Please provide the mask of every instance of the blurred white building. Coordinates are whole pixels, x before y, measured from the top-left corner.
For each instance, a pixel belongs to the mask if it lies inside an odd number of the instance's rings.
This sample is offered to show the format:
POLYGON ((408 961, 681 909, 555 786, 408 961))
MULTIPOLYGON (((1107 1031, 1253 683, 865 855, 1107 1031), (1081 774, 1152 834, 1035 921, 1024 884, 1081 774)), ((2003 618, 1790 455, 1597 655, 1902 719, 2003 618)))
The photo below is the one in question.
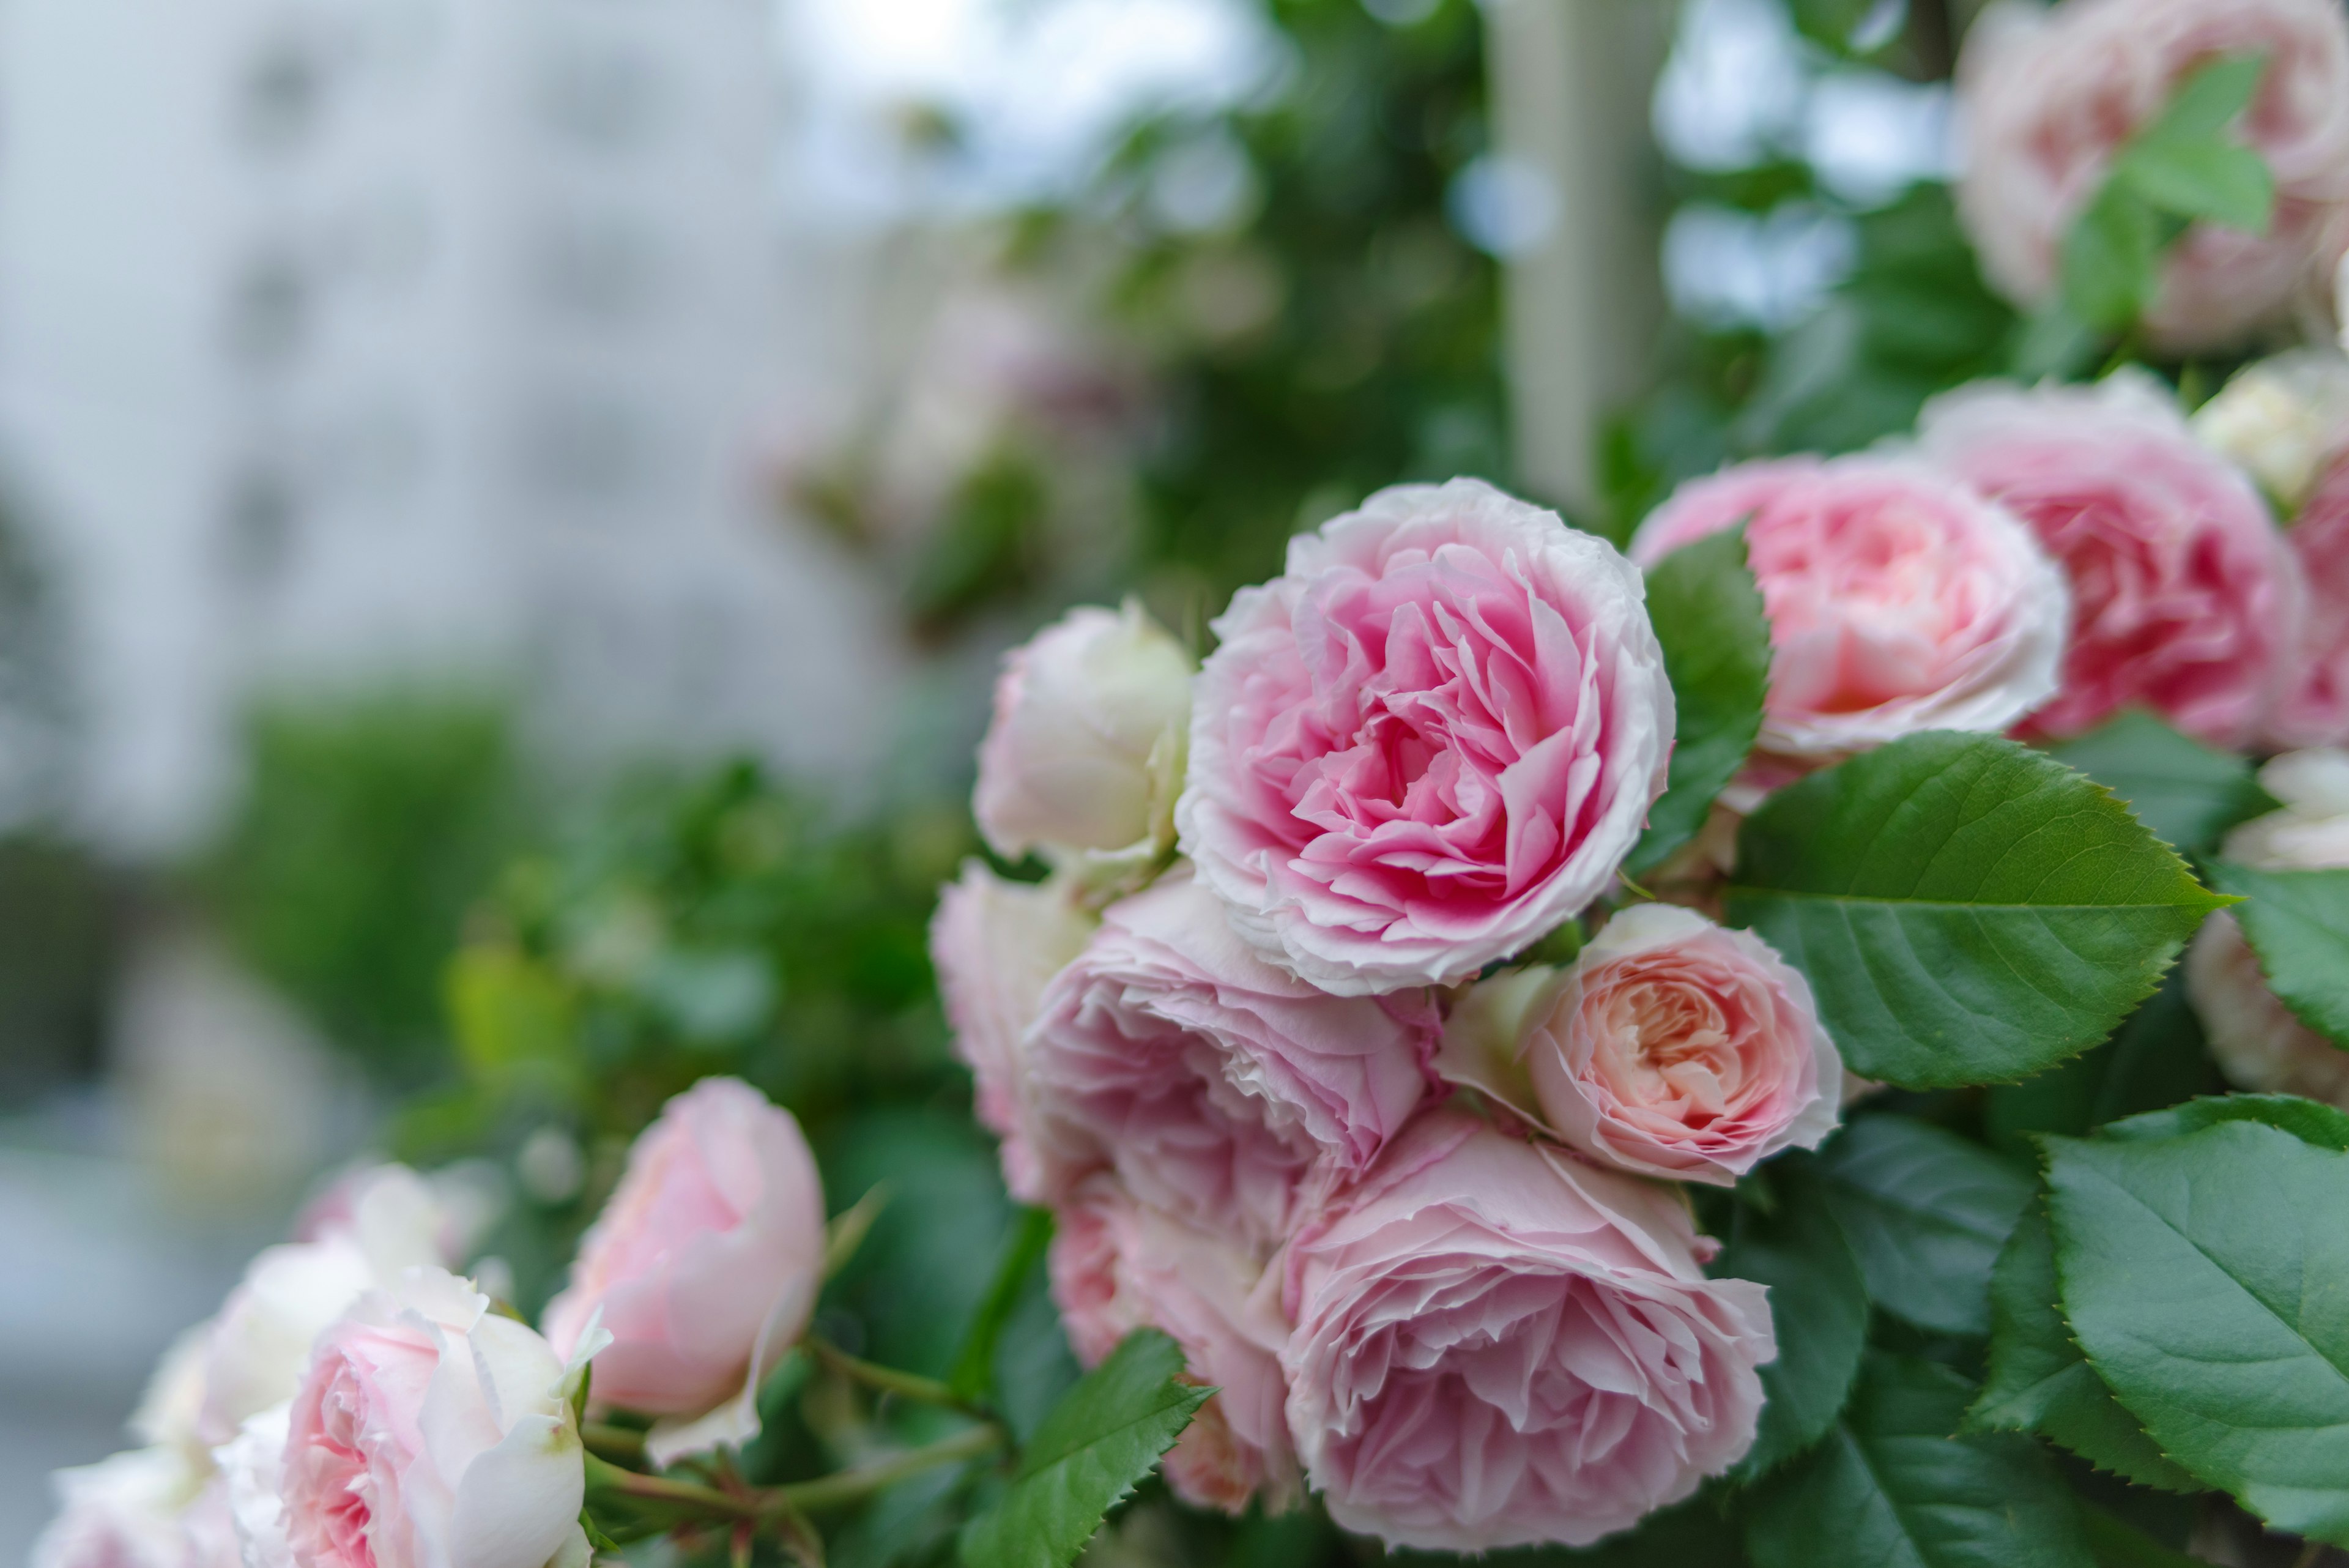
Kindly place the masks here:
POLYGON ((199 826, 229 780, 237 710, 255 686, 486 672, 516 684, 546 733, 586 752, 753 745, 797 766, 853 772, 883 744, 895 642, 870 588, 810 537, 778 526, 760 473, 761 421, 781 400, 803 400, 855 350, 840 327, 836 254, 778 243, 775 29, 761 0, 0 0, 0 456, 71 607, 92 824, 127 846, 171 846, 199 826))

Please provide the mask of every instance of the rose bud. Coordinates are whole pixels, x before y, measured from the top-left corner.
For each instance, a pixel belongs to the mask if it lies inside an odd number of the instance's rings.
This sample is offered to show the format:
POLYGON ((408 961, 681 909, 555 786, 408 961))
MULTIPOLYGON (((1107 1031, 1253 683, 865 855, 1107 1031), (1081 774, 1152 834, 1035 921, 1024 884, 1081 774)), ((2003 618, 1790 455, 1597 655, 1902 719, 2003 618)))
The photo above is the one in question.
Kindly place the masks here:
POLYGON ((1297 1501, 1302 1490, 1284 1412, 1287 1391, 1278 1358, 1288 1329, 1280 1314, 1276 1281, 1268 1285, 1263 1266, 1249 1251, 1136 1203, 1111 1176, 1102 1172, 1087 1179, 1060 1213, 1049 1259, 1052 1293, 1078 1360, 1090 1368, 1103 1360, 1129 1333, 1153 1326, 1171 1335, 1184 1350, 1190 1380, 1217 1387, 1164 1460, 1164 1473, 1178 1494, 1193 1503, 1238 1515, 1257 1500, 1268 1514, 1283 1511, 1297 1501))
MULTIPOLYGON (((255 1257, 204 1334, 200 1392, 195 1397, 194 1440, 203 1448, 229 1442, 246 1419, 292 1396, 316 1335, 364 1292, 391 1284, 409 1266, 441 1266, 456 1261, 444 1250, 456 1228, 424 1180, 405 1168, 387 1165, 349 1179, 350 1201, 305 1229, 310 1239, 268 1248, 255 1257)), ((183 1386, 164 1397, 183 1410, 191 1399, 183 1386)))
POLYGON ((1295 1328, 1284 1352, 1289 1428, 1312 1484, 1339 1524, 1402 1547, 1472 1552, 1529 1543, 1588 1544, 1693 1492, 1704 1477, 1723 1471, 1752 1446, 1763 1396, 1755 1367, 1776 1355, 1764 1286, 1704 1278, 1687 1208, 1670 1189, 1588 1166, 1557 1150, 1516 1139, 1461 1113, 1438 1111, 1418 1119, 1368 1173, 1303 1225, 1286 1255, 1285 1303, 1295 1328))
POLYGON ((242 1568, 240 1551, 222 1484, 178 1448, 154 1447, 118 1453, 96 1464, 55 1471, 51 1478, 61 1510, 35 1542, 29 1558, 31 1568, 242 1568))
POLYGON ((1300 1189, 1324 1172, 1361 1169, 1420 1104, 1429 1084, 1422 1064, 1435 1046, 1435 1022, 1427 1000, 1333 997, 1265 962, 1233 933, 1217 901, 1179 866, 1150 889, 1111 906, 1092 942, 1050 985, 1025 1048, 1044 1162, 1066 1181, 1092 1168, 1112 1167, 1137 1199, 1215 1233, 1269 1251, 1287 1233, 1300 1189))
POLYGON ((1663 788, 1675 713, 1639 573, 1609 545, 1475 480, 1392 487, 1289 545, 1285 576, 1238 594, 1214 627, 1222 643, 1206 661, 1195 706, 1189 777, 1176 815, 1183 846, 1252 948, 1324 991, 1353 996, 1460 981, 1547 934, 1607 888, 1663 788))
POLYGON ((618 1188, 584 1239, 566 1287, 544 1310, 544 1331, 560 1355, 575 1356, 591 1324, 598 1322, 613 1342, 596 1356, 591 1391, 595 1404, 663 1417, 647 1447, 657 1462, 757 1434, 757 1382, 805 1328, 821 1282, 825 1251, 824 1199, 816 1167, 795 1119, 739 1079, 709 1077, 673 1098, 636 1142, 618 1188))
MULTIPOLYGON (((2231 1084, 2253 1092, 2294 1094, 2349 1108, 2349 1054, 2302 1023, 2271 989, 2234 916, 2221 909, 2209 917, 2183 961, 2188 995, 2202 1023, 2212 1056, 2231 1084)), ((2224 857, 2261 870, 2349 869, 2349 752, 2311 751, 2278 756, 2260 771, 2261 784, 2285 807, 2235 827, 2223 844, 2224 857)))
POLYGON ((1079 607, 1008 656, 995 691, 993 720, 979 750, 974 813, 989 846, 1011 861, 1035 850, 1057 865, 1138 868, 1159 857, 1173 842, 1171 814, 1182 777, 1195 666, 1184 647, 1131 600, 1120 611, 1079 607))
POLYGON ((944 888, 929 929, 929 949, 957 1055, 974 1073, 977 1118, 999 1137, 1007 1188, 1022 1202, 1043 1203, 1048 1187, 1034 1144, 1023 1036, 1038 1014, 1044 988, 1082 949, 1098 922, 1082 912, 1061 888, 1009 883, 972 859, 957 882, 944 888))
POLYGON ((2184 732, 2216 747, 2240 748, 2256 734, 2286 675, 2286 659, 2300 636, 2303 597, 2282 536, 2248 477, 2195 441, 2171 399, 2148 375, 2121 373, 2095 387, 1974 385, 1933 400, 1920 421, 1927 454, 2022 517, 2068 573, 2073 595, 2072 633, 2058 695, 2032 714, 2028 728, 2044 737, 2066 738, 2085 732, 2130 704, 2147 704, 2184 732))
POLYGON ((585 1493, 585 1459, 571 1405, 580 1374, 528 1326, 494 1314, 470 1283, 436 1268, 410 1269, 391 1290, 369 1292, 321 1335, 291 1406, 256 1417, 223 1456, 247 1563, 257 1568, 586 1568, 590 1548, 578 1521, 585 1493))
POLYGON ((1762 940, 1675 906, 1643 903, 1616 913, 1568 969, 1508 972, 1485 981, 1448 1021, 1442 1064, 1595 1160, 1642 1175, 1728 1186, 1767 1157, 1791 1147, 1815 1147, 1835 1128, 1844 1081, 1840 1055, 1819 1023, 1807 981, 1762 940), (1527 1088, 1539 1113, 1526 1110, 1527 1088))
POLYGON ((2062 573, 2016 517, 1951 480, 1917 462, 1861 456, 1826 461, 1803 457, 1741 465, 1684 485, 1643 524, 1630 550, 1635 561, 1651 567, 1677 548, 1746 519, 1747 551, 1770 620, 1773 659, 1761 748, 1785 756, 1832 759, 1930 728, 2002 732, 2054 692, 2070 609, 2062 573))
POLYGON ((2263 56, 2266 68, 2239 131, 2273 174, 2276 201, 2264 234, 2197 222, 2168 252, 2142 327, 2156 346, 2177 352, 2226 346, 2284 317, 2318 284, 2325 235, 2349 192, 2349 26, 2336 0, 2074 0, 2051 7, 2009 2, 1989 7, 1969 30, 1957 73, 1958 118, 1967 131, 1958 206, 1990 278, 2013 300, 2035 306, 2059 292, 2063 242, 2103 185, 2121 148, 2163 112, 2186 78, 2219 56, 2263 56))

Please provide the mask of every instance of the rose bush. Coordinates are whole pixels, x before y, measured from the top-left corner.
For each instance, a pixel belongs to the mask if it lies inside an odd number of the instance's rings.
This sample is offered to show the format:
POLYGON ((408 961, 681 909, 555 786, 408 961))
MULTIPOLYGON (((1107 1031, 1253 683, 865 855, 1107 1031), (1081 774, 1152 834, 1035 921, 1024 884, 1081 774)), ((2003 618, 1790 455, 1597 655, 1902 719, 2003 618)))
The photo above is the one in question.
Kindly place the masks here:
POLYGON ((1636 571, 1606 544, 1475 481, 1395 487, 1290 544, 1284 576, 1235 596, 1197 683, 1187 782, 1176 815, 1182 846, 1245 940, 1268 958, 1320 989, 1350 996, 1457 981, 1541 936, 1605 890, 1661 790, 1674 727, 1672 699, 1636 571))
POLYGON ((1650 568, 1671 551, 1744 520, 1749 559, 1768 608, 1773 654, 1762 747, 1790 757, 1833 758, 1930 728, 2004 732, 2054 693, 2069 616, 2064 576, 2015 517, 1945 477, 1913 462, 1857 456, 1826 462, 1800 458, 1741 465, 1684 485, 1641 525, 1630 548, 1633 560, 1650 568))

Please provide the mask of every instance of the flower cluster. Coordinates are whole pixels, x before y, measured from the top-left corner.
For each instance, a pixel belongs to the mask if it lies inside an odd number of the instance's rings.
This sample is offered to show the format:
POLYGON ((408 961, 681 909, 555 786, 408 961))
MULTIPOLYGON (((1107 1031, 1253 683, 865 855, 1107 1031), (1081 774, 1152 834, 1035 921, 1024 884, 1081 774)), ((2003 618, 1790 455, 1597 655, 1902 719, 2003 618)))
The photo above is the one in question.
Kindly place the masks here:
POLYGON ((589 1469, 581 1425, 614 1409, 653 1418, 643 1446, 667 1459, 742 1439, 758 1430, 750 1392, 804 1329, 823 1270, 825 1214, 814 1165, 794 1120, 740 1081, 711 1078, 676 1098, 636 1144, 616 1194, 583 1244, 567 1290, 549 1306, 540 1333, 453 1272, 471 1247, 462 1209, 404 1167, 377 1167, 344 1179, 303 1217, 294 1241, 262 1252, 214 1318, 190 1333, 163 1362, 133 1427, 148 1446, 57 1477, 63 1510, 35 1549, 36 1568, 583 1568, 592 1554, 582 1520, 589 1469))

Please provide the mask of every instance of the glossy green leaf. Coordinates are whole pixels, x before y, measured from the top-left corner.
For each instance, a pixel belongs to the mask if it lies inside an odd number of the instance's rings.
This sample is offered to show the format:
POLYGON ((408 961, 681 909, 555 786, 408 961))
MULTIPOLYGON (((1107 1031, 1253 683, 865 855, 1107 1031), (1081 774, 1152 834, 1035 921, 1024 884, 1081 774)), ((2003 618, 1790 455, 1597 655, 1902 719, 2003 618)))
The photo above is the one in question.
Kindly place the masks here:
POLYGON ((2063 244, 2061 256, 2063 292, 2068 308, 2083 321, 2108 332, 2123 332, 2135 321, 2157 286, 2161 233, 2155 210, 2125 183, 2110 180, 2075 221, 2063 244))
POLYGON ((1131 1334, 1109 1357, 1068 1392, 1030 1440, 1011 1484, 998 1503, 968 1522, 961 1537, 961 1557, 968 1568, 1067 1568, 1096 1532, 1104 1515, 1151 1471, 1215 1390, 1179 1382, 1185 1363, 1173 1339, 1153 1329, 1131 1334))
POLYGON ((2028 1133, 2049 1132, 2077 1136, 2120 1118, 2171 1106, 2197 1096, 2220 1092, 2225 1087, 2209 1058, 2200 1022, 2185 995, 2181 970, 2173 967, 2158 990, 2105 1044, 2021 1084, 1992 1086, 1983 1096, 1984 1125, 1993 1146, 2037 1162, 2036 1148, 2026 1142, 2028 1133))
POLYGON ((2231 1094, 2206 1097, 2116 1122, 2103 1129, 2106 1137, 2135 1141, 2181 1137, 2205 1127, 2232 1122, 2255 1122, 2285 1131, 2319 1148, 2349 1151, 2349 1116, 2331 1106, 2289 1095, 2231 1094))
POLYGON ((2064 1309, 2090 1365, 2168 1455, 2206 1484, 2227 1490, 2272 1526, 2337 1544, 2349 1542, 2349 1157, 2254 1121, 2228 1121, 2178 1138, 2047 1140, 2049 1203, 2064 1309))
POLYGON ((2025 1172, 1962 1137, 1908 1116, 1877 1113, 1856 1118, 1824 1148, 1817 1161, 1823 1196, 1850 1244, 1871 1297, 1878 1304, 1921 1327, 1979 1335, 1991 1328, 1988 1287, 1993 1263, 2033 1189, 2025 1172))
POLYGON ((1825 1022, 1854 1072, 1915 1089, 2023 1079, 2104 1039, 2147 994, 2217 899, 2106 790, 2044 754, 2002 739, 1934 732, 1904 739, 1778 791, 1743 825, 1737 876, 1726 897, 1730 922, 1753 928, 1808 976, 1825 1022))
POLYGON ((1634 877, 1663 862, 1698 833, 1718 794, 1744 762, 1759 732, 1767 689, 1770 647, 1763 601, 1747 564, 1743 528, 1713 535, 1672 552, 1647 574, 1648 605, 1674 694, 1677 718, 1667 793, 1651 808, 1647 830, 1624 867, 1634 877))
POLYGON ((1766 1398, 1755 1443, 1734 1473, 1741 1479, 1755 1479, 1807 1449, 1832 1427, 1850 1391, 1865 1345, 1869 1298, 1856 1259, 1806 1162, 1786 1160, 1771 1167, 1775 1210, 1766 1215, 1754 1205, 1741 1205, 1729 1243, 1710 1272, 1715 1276, 1753 1280, 1767 1285, 1779 1355, 1760 1369, 1766 1398))
POLYGON ((2222 890, 2247 899, 2234 912, 2271 987, 2304 1024, 2339 1044, 2349 1044, 2349 870, 2264 871, 2220 860, 2210 867, 2213 882, 2222 890))
POLYGON ((2254 54, 2216 57, 2183 79, 2160 114, 2137 135, 2136 143, 2214 140, 2250 106, 2265 66, 2265 56, 2254 54))
POLYGON ((2059 1303, 2053 1234, 2043 1208, 2035 1202, 2027 1208, 1996 1262, 1991 1286, 1992 1329, 1988 1379, 1966 1420, 1969 1429, 2037 1432, 2097 1466, 2139 1484, 2188 1493, 2202 1490, 2194 1478, 2169 1461, 2092 1370, 2075 1342, 2059 1303))
POLYGON ((2205 220, 2235 230, 2263 235, 2270 223, 2275 194, 2273 179, 2263 157, 2251 148, 2218 141, 2156 141, 2137 143, 2118 161, 2115 173, 2136 193, 2153 206, 2186 218, 2205 220))
POLYGON ((1757 1568, 2094 1568, 2079 1513, 2044 1449, 2028 1438, 2009 1433, 1953 1436, 1973 1393, 1972 1385, 1947 1367, 1919 1360, 1871 1355, 1845 1418, 1828 1438, 1756 1496, 1748 1514, 1747 1548, 1757 1568))
POLYGON ((2258 784, 2248 760, 2207 748, 2144 710, 2130 710, 2093 731, 2051 749, 2051 755, 2110 789, 2148 829, 2179 850, 2192 854, 2209 847, 2230 827, 2276 805, 2258 784))

